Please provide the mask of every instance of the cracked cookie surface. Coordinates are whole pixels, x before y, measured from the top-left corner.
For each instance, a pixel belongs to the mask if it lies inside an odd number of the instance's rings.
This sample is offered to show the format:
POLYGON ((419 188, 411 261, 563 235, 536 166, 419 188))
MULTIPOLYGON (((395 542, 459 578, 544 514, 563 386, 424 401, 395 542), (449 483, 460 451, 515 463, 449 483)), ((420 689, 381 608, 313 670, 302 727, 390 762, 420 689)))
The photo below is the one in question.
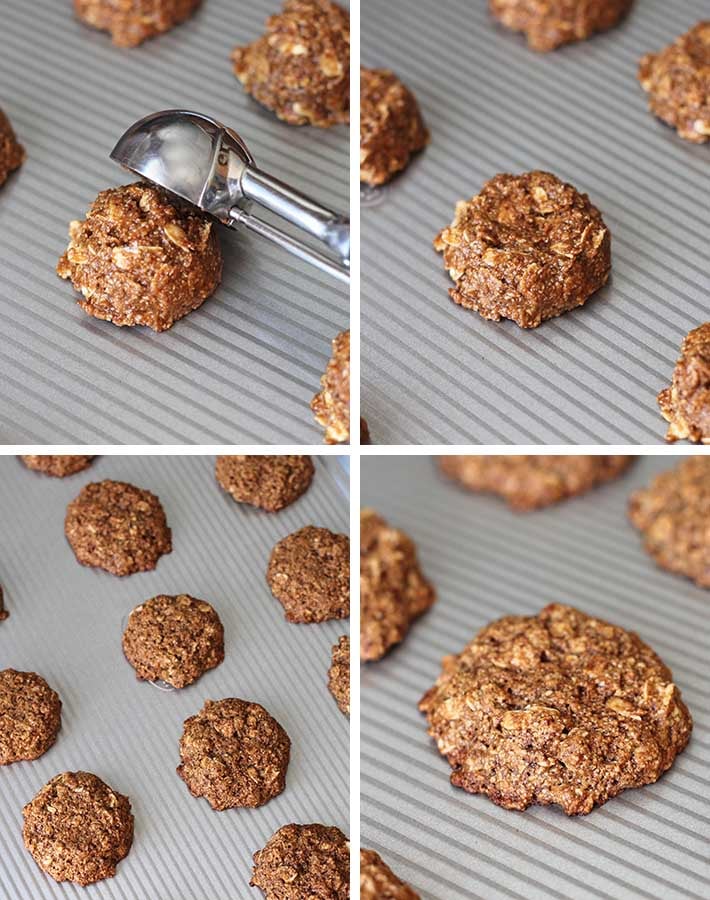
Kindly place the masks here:
POLYGON ((279 829, 269 840, 263 849, 254 854, 254 865, 250 885, 261 888, 266 900, 302 900, 316 897, 320 900, 349 900, 349 842, 340 829, 319 824, 288 824, 279 829))
POLYGON ((360 849, 360 900, 420 900, 419 896, 414 890, 395 875, 389 867, 374 850, 360 849))
POLYGON ((97 29, 110 32, 114 45, 127 48, 136 46, 149 39, 168 31, 190 17, 201 4, 202 0, 118 0, 74 0, 75 13, 83 22, 97 29))
POLYGON ((27 468, 54 477, 63 478, 77 473, 89 467, 94 460, 95 456, 69 455, 24 455, 19 457, 27 468))
POLYGON ((350 716, 350 641, 349 636, 345 635, 339 638, 338 642, 332 648, 332 659, 328 674, 328 689, 336 701, 339 708, 344 715, 350 716))
POLYGON ((710 323, 705 323, 689 333, 682 342, 680 356, 676 363, 673 373, 671 386, 662 390, 658 395, 657 400, 663 416, 669 424, 666 436, 666 441, 688 440, 695 443, 710 444, 710 323))
POLYGON ((548 52, 566 44, 587 39, 599 32, 605 31, 615 26, 626 16, 634 0, 489 0, 489 8, 493 16, 509 29, 525 33, 530 48, 540 52, 548 52))
POLYGON ((321 389, 313 398, 310 405, 317 422, 325 428, 325 442, 329 444, 348 443, 350 439, 350 330, 340 332, 332 342, 332 356, 321 379, 321 389))
MULTIPOLYGON (((58 695, 37 673, 5 669, 0 672, 0 766, 23 760, 35 760, 44 754, 55 742, 61 726, 61 701, 58 695)), ((0 612, 2 607, 0 590, 0 612)))
POLYGON ((272 512, 279 511, 296 501, 310 486, 315 470, 310 456, 285 455, 281 456, 237 456, 218 456, 216 464, 216 478, 221 487, 230 494, 236 502, 248 504, 272 512))
POLYGON ((10 174, 21 166, 26 157, 24 149, 17 140, 15 133, 9 120, 0 108, 0 187, 4 184, 10 174))

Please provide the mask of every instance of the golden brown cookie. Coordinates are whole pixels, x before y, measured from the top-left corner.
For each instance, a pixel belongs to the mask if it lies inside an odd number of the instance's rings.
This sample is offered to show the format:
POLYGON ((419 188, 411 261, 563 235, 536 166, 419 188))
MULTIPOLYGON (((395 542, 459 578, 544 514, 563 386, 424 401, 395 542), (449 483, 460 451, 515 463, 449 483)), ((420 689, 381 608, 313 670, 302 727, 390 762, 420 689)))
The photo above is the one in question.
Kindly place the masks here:
POLYGON ((374 850, 360 849, 360 900, 420 900, 419 895, 393 873, 389 867, 374 850))
POLYGON ((422 149, 429 142, 429 133, 424 124, 416 99, 409 89, 391 71, 384 69, 368 69, 361 66, 360 75, 361 103, 360 122, 360 181, 373 186, 382 185, 407 166, 412 155, 422 149))
POLYGON ((122 326, 145 325, 159 332, 168 329, 178 320, 200 306, 219 287, 222 271, 222 256, 215 225, 204 215, 180 204, 166 192, 147 183, 137 183, 100 192, 84 220, 70 223, 70 242, 57 267, 58 276, 69 280, 84 297, 78 303, 89 315, 122 326))
POLYGON ((282 12, 267 18, 265 34, 249 45, 235 48, 232 55, 235 74, 249 94, 287 123, 297 125, 309 124, 326 127, 349 122, 349 73, 350 51, 349 13, 331 0, 285 0, 282 12))
POLYGON ((320 900, 349 900, 349 841, 339 829, 318 824, 290 824, 282 827, 271 837, 263 849, 254 854, 254 865, 250 885, 261 888, 266 900, 304 900, 311 897, 320 900))
POLYGON ((633 0, 489 0, 490 11, 502 24, 513 30, 525 33, 529 46, 536 51, 547 52, 569 43, 587 39, 597 33, 614 27, 630 10, 633 0))
POLYGON ((194 797, 205 797, 215 811, 244 806, 254 808, 265 804, 284 790, 290 754, 290 739, 278 722, 259 704, 234 698, 217 701, 207 700, 199 714, 186 719, 180 745, 181 764, 176 770, 194 797))
POLYGON ((57 693, 51 689, 45 680, 35 673, 5 669, 0 672, 0 766, 23 760, 33 760, 39 758, 54 744, 61 725, 61 702, 57 693))
POLYGON ((521 175, 498 175, 486 183, 481 192, 470 200, 457 202, 453 222, 439 233, 434 242, 435 249, 443 253, 444 265, 455 284, 449 293, 454 302, 491 320, 512 319, 522 328, 535 328, 544 321, 581 305, 608 280, 611 267, 611 238, 598 209, 591 204, 588 197, 550 173, 535 171, 521 175))
POLYGON ((652 113, 674 128, 682 138, 695 143, 703 143, 710 139, 710 21, 701 21, 660 52, 646 54, 640 61, 638 76, 641 86, 649 94, 649 107, 652 113))
POLYGON ((189 18, 200 5, 202 0, 74 0, 75 13, 85 23, 100 30, 110 32, 114 45, 122 47, 134 47, 146 40, 166 32, 189 18))
POLYGON ((636 634, 566 606, 552 604, 533 616, 507 616, 483 628, 459 655, 444 657, 441 676, 419 703, 429 722, 429 732, 452 767, 451 783, 472 793, 483 793, 501 807, 522 810, 533 804, 558 804, 567 815, 585 814, 626 789, 653 783, 667 770, 688 742, 693 722, 667 667, 636 634))
POLYGON ((342 713, 348 716, 350 715, 350 638, 345 635, 340 637, 337 644, 332 646, 332 662, 328 674, 328 687, 342 713))
POLYGON ((702 325, 690 332, 683 340, 681 351, 673 373, 671 386, 662 390, 658 395, 658 402, 663 416, 669 424, 666 436, 666 441, 688 440, 695 443, 710 444, 710 322, 702 325))
POLYGON ((54 477, 63 478, 79 472, 89 467, 94 460, 95 456, 65 455, 25 455, 19 457, 27 468, 54 477))
POLYGON ((310 456, 285 455, 281 456, 221 456, 216 459, 216 478, 221 487, 230 494, 236 502, 246 503, 271 512, 280 510, 290 505, 302 495, 310 486, 315 470, 310 456))
POLYGON ((172 552, 171 532, 159 499, 150 492, 122 482, 104 480, 84 487, 77 498, 68 505, 65 521, 65 533, 78 561, 83 565, 101 568, 115 575, 121 576, 154 569, 161 555, 172 552))
POLYGON ((403 640, 413 621, 429 609, 435 601, 435 592, 422 573, 418 563, 415 545, 405 533, 390 526, 370 508, 361 511, 360 601, 361 631, 360 655, 362 660, 376 660, 381 658, 396 644, 403 640))
POLYGON ((0 187, 4 184, 10 174, 21 166, 26 157, 24 149, 18 142, 13 129, 9 120, 0 108, 0 187))
POLYGON ((310 405, 317 422, 325 428, 325 442, 329 444, 348 443, 350 439, 350 330, 339 333, 332 343, 332 356, 321 379, 321 391, 314 396, 310 405))
POLYGON ((483 456, 439 456, 438 464, 442 473, 469 490, 497 494, 504 498, 513 509, 524 511, 542 508, 584 493, 599 485, 619 477, 635 460, 629 456, 549 455, 483 456))

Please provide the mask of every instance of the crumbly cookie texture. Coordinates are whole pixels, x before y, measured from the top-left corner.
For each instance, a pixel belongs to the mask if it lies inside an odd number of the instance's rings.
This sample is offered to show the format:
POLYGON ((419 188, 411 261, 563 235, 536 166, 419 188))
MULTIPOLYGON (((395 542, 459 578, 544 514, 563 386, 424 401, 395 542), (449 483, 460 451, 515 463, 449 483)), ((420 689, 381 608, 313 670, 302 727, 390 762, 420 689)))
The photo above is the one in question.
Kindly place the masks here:
POLYGON ((57 267, 58 276, 70 280, 75 289, 84 296, 78 303, 89 315, 122 326, 145 325, 158 332, 168 329, 178 320, 200 306, 219 287, 222 271, 222 255, 215 226, 205 215, 181 205, 162 189, 145 183, 135 183, 101 192, 91 206, 85 221, 73 221, 69 226, 70 242, 57 267))
POLYGON ((389 867, 374 850, 360 849, 360 900, 420 900, 419 896, 414 890, 395 875, 389 867))
POLYGON ((26 157, 24 149, 18 142, 10 121, 0 108, 0 187, 4 184, 10 174, 21 166, 26 157))
POLYGON ((534 616, 507 616, 483 628, 460 654, 444 658, 441 676, 419 703, 429 722, 429 732, 452 767, 451 783, 472 793, 483 793, 504 808, 522 810, 533 804, 558 804, 567 815, 585 814, 626 789, 655 782, 687 744, 693 722, 667 667, 637 635, 572 608, 553 603, 534 616))
POLYGON ((54 477, 63 478, 77 473, 89 467, 94 460, 95 456, 67 455, 24 455, 19 457, 27 468, 54 477))
POLYGON ((215 811, 244 806, 254 808, 265 804, 284 790, 290 754, 290 739, 282 727, 261 705, 236 698, 229 698, 218 701, 207 700, 199 714, 186 719, 180 745, 181 764, 176 770, 194 797, 205 797, 215 811))
POLYGON ((405 533, 390 526, 372 509, 364 509, 361 513, 361 548, 360 571, 361 639, 360 650, 361 660, 379 660, 396 644, 403 640, 414 620, 428 610, 435 601, 435 592, 420 570, 415 545, 405 533))
POLYGON ((69 504, 65 519, 65 533, 78 561, 83 565, 101 568, 115 575, 121 576, 154 569, 161 555, 172 552, 171 534, 160 500, 153 493, 123 482, 104 480, 84 487, 77 498, 69 504))
POLYGON ((673 373, 671 386, 662 390, 658 395, 658 402, 663 416, 669 424, 666 436, 666 441, 688 440, 695 443, 710 444, 710 322, 702 325, 690 332, 683 340, 680 354, 673 373))
POLYGON ((537 51, 548 52, 566 44, 587 39, 595 34, 613 28, 630 10, 633 0, 556 0, 489 0, 489 10, 502 24, 511 29, 525 33, 529 47, 537 51))
POLYGON ((315 470, 310 456, 285 455, 281 456, 237 456, 218 456, 216 464, 216 478, 221 487, 230 494, 236 502, 246 503, 271 512, 275 512, 288 506, 300 497, 310 486, 315 470))
POLYGON ((642 534, 645 549, 661 568, 690 577, 699 587, 710 588, 710 531, 708 527, 708 511, 710 507, 710 456, 693 456, 685 458, 676 468, 664 472, 655 477, 649 487, 636 491, 629 501, 629 515, 632 523, 642 534))
POLYGON ((58 695, 43 678, 35 673, 5 669, 0 672, 0 766, 23 760, 33 760, 39 758, 54 744, 61 725, 61 702, 58 695))
POLYGON ((100 30, 109 32, 115 45, 122 47, 134 47, 149 39, 159 35, 188 19, 201 4, 202 0, 117 0, 74 0, 75 13, 83 22, 100 30))
POLYGON ((124 654, 134 668, 139 679, 150 680, 162 680, 176 688, 182 688, 192 683, 208 670, 214 668, 224 660, 224 630, 218 615, 210 604, 185 594, 175 596, 159 595, 134 608, 129 617, 122 641, 124 654))
POLYGON ((311 408, 317 422, 325 428, 325 442, 329 444, 348 443, 350 439, 350 330, 338 334, 332 343, 332 356, 321 379, 321 391, 314 396, 311 402, 311 408))
POLYGON ((319 824, 288 824, 279 829, 269 840, 263 849, 254 854, 254 865, 250 885, 261 888, 266 900, 303 900, 316 897, 323 900, 349 900, 349 842, 340 829, 319 824))
POLYGON ((328 675, 328 687, 342 713, 349 716, 350 712, 350 638, 345 635, 340 637, 337 644, 332 646, 332 660, 328 675))
POLYGON ((444 265, 455 284, 448 293, 457 304, 476 311, 484 318, 496 321, 505 318, 513 320, 522 328, 535 328, 544 321, 581 305, 608 280, 611 267, 611 238, 598 209, 591 204, 588 197, 550 173, 535 171, 518 176, 501 174, 488 181, 476 197, 456 203, 454 222, 439 233, 434 242, 435 249, 443 253, 444 265))
POLYGON ((682 138, 695 143, 704 143, 710 139, 710 21, 701 21, 660 52, 646 54, 640 61, 638 73, 639 82, 649 96, 649 107, 652 113, 676 130, 682 138))
POLYGON ((619 477, 635 460, 629 456, 565 456, 561 455, 535 456, 530 455, 510 456, 445 456, 439 457, 438 464, 442 473, 471 491, 494 493, 504 498, 513 509, 524 511, 542 508, 587 492, 597 486, 619 477))
POLYGON ((311 124, 322 128, 349 122, 349 83, 350 37, 348 12, 329 0, 286 0, 282 12, 267 18, 265 34, 249 45, 235 48, 232 55, 235 74, 249 94, 287 123, 297 125, 311 124))
POLYGON ((23 810, 24 822, 23 832, 24 844, 42 870, 46 872, 58 882, 71 881, 84 886, 115 875, 117 865, 129 852, 133 838, 134 821, 128 798, 112 789, 94 774, 80 771, 62 773, 47 783, 23 810))

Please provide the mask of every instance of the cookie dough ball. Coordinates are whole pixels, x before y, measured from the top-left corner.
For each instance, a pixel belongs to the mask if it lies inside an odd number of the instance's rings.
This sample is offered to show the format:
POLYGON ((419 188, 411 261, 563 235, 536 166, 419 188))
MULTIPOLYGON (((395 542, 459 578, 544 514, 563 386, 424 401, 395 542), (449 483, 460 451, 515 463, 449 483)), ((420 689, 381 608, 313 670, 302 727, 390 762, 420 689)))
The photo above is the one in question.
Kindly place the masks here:
POLYGON ((332 356, 321 379, 321 391, 314 396, 311 402, 311 408, 317 422, 325 428, 325 442, 329 444, 348 443, 350 439, 350 330, 339 333, 332 343, 332 356))
POLYGON ((134 668, 139 679, 150 680, 162 680, 176 688, 182 688, 192 683, 208 670, 214 668, 224 660, 224 636, 223 627, 218 615, 210 604, 185 594, 175 596, 159 595, 134 608, 129 617, 122 641, 125 656, 134 668))
POLYGON ((391 71, 383 69, 367 69, 362 66, 360 71, 361 101, 360 124, 360 181, 375 186, 383 184, 408 165, 411 156, 423 148, 429 142, 429 134, 423 122, 416 99, 409 89, 391 71))
POLYGON ((452 767, 451 783, 472 793, 485 793, 500 807, 522 810, 533 804, 558 804, 567 815, 585 814, 626 789, 655 782, 689 742, 692 720, 668 669, 650 647, 634 633, 592 617, 568 606, 550 605, 534 616, 507 616, 483 628, 460 654, 444 658, 441 676, 419 703, 429 722, 429 732, 452 767))
POLYGON ((285 455, 281 456, 244 456, 222 456, 217 458, 216 467, 216 478, 221 487, 230 494, 236 502, 245 503, 272 512, 280 510, 290 505, 302 495, 310 486, 315 470, 310 456, 285 455))
POLYGON ((611 238, 598 209, 591 204, 588 197, 549 173, 535 171, 518 176, 499 174, 485 184, 480 194, 467 201, 457 203, 453 223, 439 233, 434 242, 435 249, 443 253, 444 265, 456 286, 448 292, 456 303, 494 321, 506 318, 514 321, 522 328, 535 328, 544 321, 581 305, 608 280, 611 267, 611 238))
POLYGON ((632 494, 629 506, 629 515, 632 523, 642 534, 645 549, 661 568, 689 577, 700 587, 710 588, 710 531, 708 527, 708 511, 710 507, 710 456, 695 456, 686 458, 680 465, 655 477, 650 486, 632 494))
POLYGON ((406 884, 398 878, 374 850, 360 849, 360 900, 404 900, 420 900, 419 895, 406 884))
POLYGON ((30 469, 54 477, 63 478, 77 473, 89 467, 95 457, 91 456, 71 455, 26 455, 19 457, 25 466, 30 469))
POLYGON ((113 790, 94 774, 80 771, 63 773, 50 780, 23 810, 24 822, 23 832, 24 844, 40 868, 58 882, 71 881, 84 886, 115 875, 117 864, 126 857, 132 845, 134 822, 130 803, 127 797, 113 790))
POLYGON ((328 674, 328 687, 343 714, 349 716, 350 712, 350 638, 345 635, 340 637, 338 643, 332 646, 332 662, 328 674))
POLYGON ((265 847, 254 854, 254 865, 250 885, 261 888, 266 900, 303 900, 307 898, 322 898, 326 900, 349 900, 349 842, 340 829, 319 824, 289 824, 279 829, 269 840, 265 847))
POLYGON ((349 122, 350 97, 349 91, 350 37, 348 12, 329 0, 286 0, 281 13, 268 17, 266 24, 266 33, 251 44, 235 48, 232 55, 235 74, 249 94, 287 123, 295 125, 309 124, 326 127, 349 122))
POLYGON ((20 167, 24 161, 26 156, 24 149, 18 142, 10 122, 0 108, 0 186, 3 185, 11 173, 20 167))
POLYGON ((642 87, 649 95, 649 107, 652 113, 676 130, 682 138, 695 143, 704 143, 710 139, 710 21, 702 21, 659 53, 649 53, 642 58, 639 67, 638 78, 642 87))
POLYGON ((205 797, 215 811, 244 806, 254 808, 263 805, 283 791, 290 757, 290 739, 278 722, 259 704, 234 698, 217 701, 206 701, 201 711, 184 722, 184 729, 180 744, 181 765, 176 769, 194 797, 205 797))
POLYGON ((511 508, 521 511, 543 508, 584 493, 599 485, 619 477, 635 460, 631 456, 560 456, 556 455, 538 456, 516 456, 442 456, 438 462, 441 472, 468 490, 498 494, 506 500, 511 508))
POLYGON ((671 386, 662 390, 658 395, 658 402, 663 416, 669 424, 666 436, 666 441, 688 440, 695 443, 710 444, 710 323, 705 323, 689 333, 683 341, 679 358, 674 369, 671 386))
POLYGON ((23 760, 34 760, 40 757, 54 744, 61 725, 61 702, 57 693, 51 689, 45 680, 35 673, 5 669, 0 672, 0 766, 23 760))
POLYGON ((158 498, 150 492, 122 482, 104 480, 84 487, 77 498, 69 504, 65 519, 65 534, 80 564, 101 568, 115 575, 121 576, 154 569, 161 555, 172 552, 171 534, 163 509, 158 498))
POLYGON ((206 216, 180 205, 163 190, 145 183, 136 183, 101 192, 93 203, 85 220, 71 222, 69 246, 57 265, 58 276, 69 280, 84 297, 78 303, 89 315, 122 326, 145 325, 158 332, 168 329, 178 320, 201 305, 218 288, 222 272, 222 255, 215 226, 206 216))
POLYGON ((587 39, 597 33, 614 27, 628 12, 634 0, 489 0, 490 11, 502 24, 513 30, 522 32, 526 35, 529 46, 536 51, 545 52, 553 50, 565 44, 587 39))
POLYGON ((361 660, 379 660, 396 644, 404 639, 413 621, 429 609, 435 601, 435 592, 420 570, 414 543, 405 533, 390 526, 370 508, 361 511, 361 552, 360 569, 361 641, 360 650, 361 660))
POLYGON ((350 612, 349 575, 349 539, 347 535, 333 533, 327 529, 313 526, 307 526, 279 541, 272 550, 267 571, 267 582, 274 596, 283 606, 286 620, 295 623, 310 623, 347 618, 350 612))
POLYGON ((149 39, 168 31, 175 26, 188 19, 201 4, 201 0, 117 0, 74 0, 75 13, 83 22, 100 30, 110 32, 114 45, 122 47, 134 47, 149 39))

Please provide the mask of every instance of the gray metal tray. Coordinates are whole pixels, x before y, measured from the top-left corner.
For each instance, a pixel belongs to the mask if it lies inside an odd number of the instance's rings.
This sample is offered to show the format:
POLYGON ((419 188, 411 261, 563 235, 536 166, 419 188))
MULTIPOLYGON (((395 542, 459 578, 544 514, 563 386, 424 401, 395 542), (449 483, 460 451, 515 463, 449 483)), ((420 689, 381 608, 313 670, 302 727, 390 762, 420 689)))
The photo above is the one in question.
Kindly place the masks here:
POLYGON ((0 767, 0 897, 4 900, 51 898, 115 898, 119 900, 189 900, 255 898, 261 893, 248 887, 252 856, 279 826, 294 821, 333 824, 349 832, 349 727, 326 686, 331 646, 349 628, 346 620, 302 627, 287 623, 264 581, 270 549, 278 539, 306 524, 319 524, 342 532, 348 530, 347 476, 336 457, 319 458, 312 488, 293 505, 274 515, 236 504, 216 485, 213 457, 101 457, 90 470, 61 481, 30 472, 11 456, 0 459, 0 576, 10 617, 0 625, 0 666, 40 672, 58 692, 63 702, 62 728, 55 746, 37 761, 0 767), (236 696, 261 702, 283 725, 293 742, 285 792, 260 809, 214 812, 205 799, 193 798, 175 772, 183 720, 199 710, 205 700, 236 696), (135 841, 116 876, 85 889, 71 884, 58 885, 39 869, 22 845, 22 808, 50 777, 67 769, 89 769, 130 798, 135 816, 135 841), (173 533, 173 552, 159 561, 156 571, 122 579, 78 565, 62 533, 65 508, 85 483, 106 478, 124 479, 159 495, 173 533), (171 692, 138 680, 121 652, 121 630, 129 611, 141 601, 160 593, 187 592, 212 602, 224 623, 226 660, 185 690, 171 692))
POLYGON ((241 132, 260 166, 334 208, 347 210, 349 201, 348 129, 289 128, 249 98, 233 75, 229 57, 233 47, 263 34, 265 17, 280 8, 281 0, 258 0, 236 4, 231 0, 207 0, 194 18, 165 35, 128 51, 112 47, 109 36, 84 26, 72 16, 70 0, 3 0, 0 16, 0 104, 11 119, 28 154, 27 162, 0 191, 0 443, 99 444, 322 443, 322 430, 314 422, 308 405, 330 356, 332 338, 349 324, 347 288, 257 238, 220 229, 225 259, 224 281, 214 297, 162 335, 145 328, 122 328, 88 317, 76 304, 72 286, 53 271, 67 243, 68 223, 82 217, 99 190, 134 180, 107 157, 123 130, 143 115, 165 108, 192 108, 215 117, 241 132))
POLYGON ((418 96, 432 136, 431 144, 402 176, 366 200, 362 215, 362 404, 375 443, 402 444, 661 443, 666 430, 654 397, 668 383, 684 334, 708 319, 710 223, 701 202, 710 190, 710 147, 687 144, 648 112, 646 96, 635 79, 638 62, 643 53, 660 49, 708 14, 707 4, 697 0, 637 0, 627 21, 607 33, 543 56, 527 49, 524 38, 489 19, 486 0, 362 0, 362 54, 365 65, 392 67, 418 96), (496 172, 523 172, 535 168, 549 169, 586 192, 601 210, 613 236, 613 271, 610 283, 584 307, 527 332, 510 322, 493 323, 455 305, 448 297, 449 278, 432 246, 433 236, 452 219, 455 201, 473 196, 496 172))
POLYGON ((514 514, 497 498, 471 495, 440 478, 430 458, 366 458, 362 460, 361 488, 363 500, 414 537, 423 567, 439 593, 436 605, 416 624, 403 644, 381 661, 361 668, 362 845, 374 847, 427 900, 508 900, 607 900, 695 900, 709 896, 710 762, 708 594, 685 579, 660 571, 642 549, 638 535, 626 519, 627 497, 655 473, 676 463, 673 457, 642 459, 621 480, 558 506, 527 514, 514 514), (529 614, 550 602, 568 602, 590 613, 636 630, 667 661, 696 723, 690 744, 657 784, 627 791, 585 817, 568 818, 557 808, 532 807, 523 813, 498 808, 487 797, 470 795, 449 785, 450 768, 426 733, 426 719, 417 711, 417 702, 439 674, 442 656, 460 650, 484 624, 506 614, 529 614))

